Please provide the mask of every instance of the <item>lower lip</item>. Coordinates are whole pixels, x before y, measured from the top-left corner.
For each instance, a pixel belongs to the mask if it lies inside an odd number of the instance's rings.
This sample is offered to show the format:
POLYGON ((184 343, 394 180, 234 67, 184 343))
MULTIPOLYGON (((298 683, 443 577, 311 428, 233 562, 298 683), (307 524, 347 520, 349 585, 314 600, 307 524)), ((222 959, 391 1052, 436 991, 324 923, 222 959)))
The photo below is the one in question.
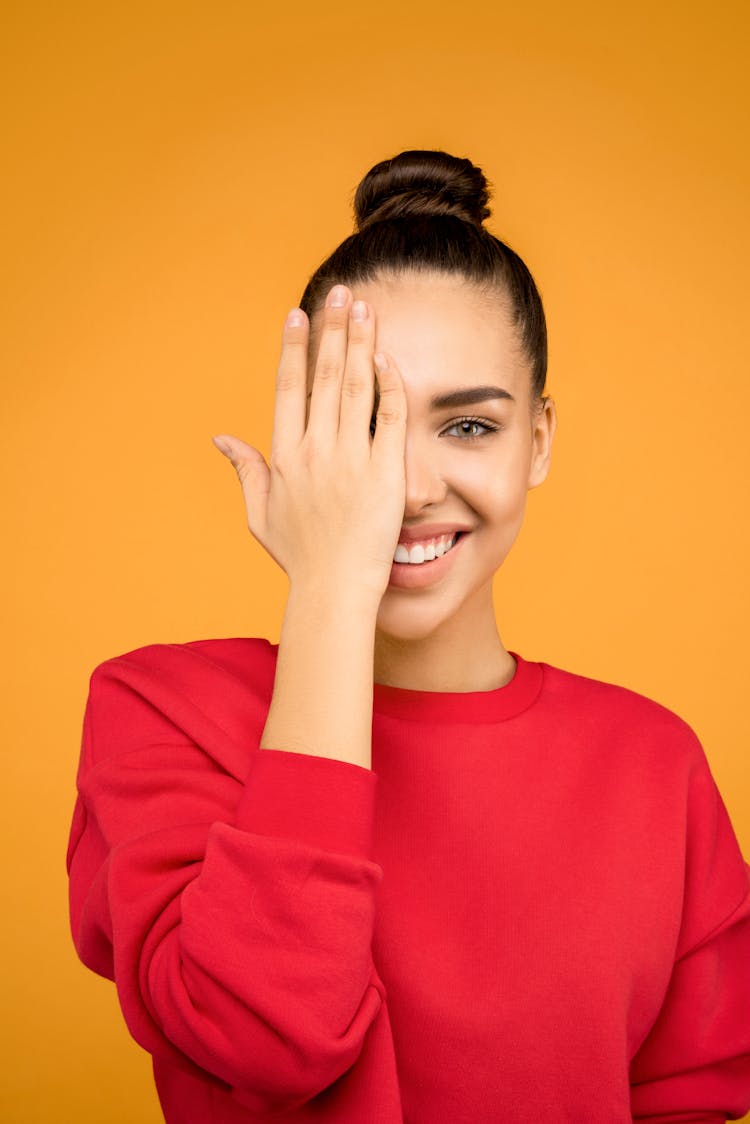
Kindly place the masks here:
POLYGON ((415 589, 428 586, 444 577, 452 566, 455 555, 460 549, 469 532, 462 532, 451 549, 439 558, 419 564, 393 562, 388 586, 406 589, 415 589))

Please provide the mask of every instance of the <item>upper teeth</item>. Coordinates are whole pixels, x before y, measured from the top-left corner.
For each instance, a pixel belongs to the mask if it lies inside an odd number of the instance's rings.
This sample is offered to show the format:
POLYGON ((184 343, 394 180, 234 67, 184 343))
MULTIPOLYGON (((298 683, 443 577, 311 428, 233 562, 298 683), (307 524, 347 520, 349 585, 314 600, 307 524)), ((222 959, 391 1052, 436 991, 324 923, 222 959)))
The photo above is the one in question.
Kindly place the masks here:
POLYGON ((453 546, 456 539, 457 533, 450 535, 445 535, 408 545, 399 543, 394 553, 393 562, 417 564, 440 557, 453 546))

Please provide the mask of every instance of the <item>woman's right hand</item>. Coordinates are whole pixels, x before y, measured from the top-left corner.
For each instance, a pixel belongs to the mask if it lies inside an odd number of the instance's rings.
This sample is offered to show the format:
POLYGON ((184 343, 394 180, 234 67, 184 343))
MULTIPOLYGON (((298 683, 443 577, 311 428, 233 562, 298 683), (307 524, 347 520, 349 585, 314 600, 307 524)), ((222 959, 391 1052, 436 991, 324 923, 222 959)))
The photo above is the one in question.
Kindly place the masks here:
POLYGON ((347 587, 380 601, 387 587, 406 505, 404 460, 407 405, 402 379, 390 355, 384 371, 378 370, 379 403, 374 437, 369 436, 374 402, 374 360, 375 316, 373 307, 365 303, 366 319, 355 319, 351 290, 335 285, 328 295, 322 315, 321 337, 314 376, 309 418, 306 426, 309 319, 301 309, 292 310, 285 324, 277 376, 270 468, 258 450, 233 436, 221 435, 213 440, 232 463, 241 482, 250 532, 288 575, 291 586, 314 591, 347 587), (344 304, 336 308, 331 301, 337 290, 343 290, 344 304), (300 323, 289 323, 296 311, 300 323))

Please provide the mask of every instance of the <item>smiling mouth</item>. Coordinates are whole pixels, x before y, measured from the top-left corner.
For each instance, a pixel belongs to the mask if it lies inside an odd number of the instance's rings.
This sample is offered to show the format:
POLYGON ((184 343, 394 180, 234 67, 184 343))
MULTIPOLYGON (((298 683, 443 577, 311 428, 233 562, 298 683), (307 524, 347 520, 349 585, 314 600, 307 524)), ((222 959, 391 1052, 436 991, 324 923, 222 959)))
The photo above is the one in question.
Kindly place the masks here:
POLYGON ((393 562, 388 587, 407 591, 412 590, 429 589, 441 582, 443 578, 448 576, 461 549, 463 540, 471 532, 457 532, 452 547, 441 555, 423 562, 393 562))
MULTIPOLYGON (((428 566, 432 563, 438 561, 453 549, 465 532, 457 531, 450 535, 437 536, 435 542, 440 543, 442 539, 443 548, 439 555, 435 550, 435 546, 431 547, 435 552, 432 558, 424 558, 424 548, 422 548, 423 557, 413 560, 394 557, 393 564, 408 567, 415 567, 428 566), (451 543, 446 548, 445 543, 451 543)), ((406 543, 397 545, 397 551, 404 551, 408 554, 417 544, 413 543, 406 543)))

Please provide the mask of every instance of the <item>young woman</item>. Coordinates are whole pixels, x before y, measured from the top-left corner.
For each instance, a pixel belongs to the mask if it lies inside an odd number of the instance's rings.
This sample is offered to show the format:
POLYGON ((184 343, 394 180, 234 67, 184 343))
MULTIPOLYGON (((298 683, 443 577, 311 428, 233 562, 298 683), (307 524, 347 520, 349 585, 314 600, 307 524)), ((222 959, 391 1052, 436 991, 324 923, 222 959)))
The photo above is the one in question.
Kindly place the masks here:
POLYGON ((318 269, 283 328, 270 463, 236 436, 215 438, 239 473, 250 532, 288 575, 290 586, 279 645, 250 637, 150 645, 103 662, 91 676, 69 857, 72 930, 83 963, 115 981, 130 1033, 152 1055, 158 1091, 168 1124, 262 1124, 512 1124, 534 1120, 602 1124, 738 1120, 750 1107, 750 874, 698 737, 682 718, 646 696, 506 651, 493 613, 492 580, 520 531, 528 491, 546 478, 555 428, 554 403, 545 395, 546 323, 536 286, 521 258, 484 228, 489 192, 480 168, 440 151, 408 151, 372 167, 355 194, 357 228, 318 269))

